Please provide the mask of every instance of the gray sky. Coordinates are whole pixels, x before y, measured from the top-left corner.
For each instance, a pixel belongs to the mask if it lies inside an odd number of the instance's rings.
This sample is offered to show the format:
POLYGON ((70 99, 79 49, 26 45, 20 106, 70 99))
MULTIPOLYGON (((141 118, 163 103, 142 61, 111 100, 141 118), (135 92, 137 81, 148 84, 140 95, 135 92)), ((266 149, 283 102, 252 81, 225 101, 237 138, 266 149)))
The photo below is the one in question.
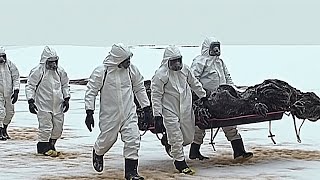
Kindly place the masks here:
POLYGON ((59 0, 0 0, 1 7, 0 12, 1 23, 0 28, 0 45, 33 45, 56 44, 79 45, 108 46, 116 42, 123 42, 130 45, 145 44, 171 44, 200 45, 205 36, 214 36, 224 44, 320 44, 320 26, 318 22, 320 15, 320 0, 314 0, 186 0, 59 0))

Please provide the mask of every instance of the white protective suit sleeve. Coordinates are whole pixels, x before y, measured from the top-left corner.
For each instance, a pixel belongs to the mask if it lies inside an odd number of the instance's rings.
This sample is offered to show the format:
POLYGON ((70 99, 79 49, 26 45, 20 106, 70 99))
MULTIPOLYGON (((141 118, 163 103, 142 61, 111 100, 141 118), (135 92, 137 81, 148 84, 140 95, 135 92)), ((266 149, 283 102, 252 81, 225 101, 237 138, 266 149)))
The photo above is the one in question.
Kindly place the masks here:
POLYGON ((17 68, 14 63, 13 63, 9 60, 8 60, 3 64, 2 65, 1 71, 0 73, 2 73, 0 76, 2 79, 1 85, 3 89, 3 93, 5 97, 11 97, 13 90, 19 90, 20 86, 20 77, 19 72, 17 68))
POLYGON ((29 75, 28 78, 27 84, 25 86, 25 92, 27 100, 34 99, 35 99, 35 94, 36 88, 42 77, 42 73, 38 72, 40 71, 40 65, 31 70, 29 75))
POLYGON ((94 69, 88 80, 86 93, 85 96, 85 110, 95 110, 95 105, 96 97, 101 89, 103 85, 103 82, 105 74, 105 67, 102 65, 94 69))
POLYGON ((187 78, 189 86, 190 86, 191 90, 195 92, 198 97, 201 98, 206 96, 206 92, 203 89, 202 85, 199 80, 195 77, 189 68, 188 69, 188 78, 187 78))
POLYGON ((61 86, 63 96, 64 100, 66 98, 70 98, 70 92, 69 79, 67 74, 65 70, 64 72, 64 69, 61 68, 60 74, 61 86))
POLYGON ((233 82, 230 74, 225 63, 224 63, 222 59, 221 59, 223 66, 225 76, 226 80, 226 84, 231 84, 229 85, 235 84, 233 82))
POLYGON ((20 88, 20 77, 19 72, 15 64, 13 63, 9 60, 7 60, 8 65, 10 68, 12 80, 12 86, 13 88, 11 89, 15 90, 19 90, 20 88))
POLYGON ((133 65, 130 66, 131 79, 133 92, 135 95, 138 101, 142 108, 149 106, 150 106, 150 102, 146 93, 146 90, 144 84, 144 79, 142 75, 140 73, 137 67, 133 65))
POLYGON ((197 56, 193 61, 190 68, 194 76, 195 76, 199 81, 203 73, 206 62, 206 59, 205 58, 201 58, 201 56, 197 56))
POLYGON ((151 99, 153 111, 153 116, 162 116, 162 99, 164 91, 164 88, 165 82, 158 77, 160 76, 156 76, 156 75, 152 77, 151 86, 152 91, 151 92, 151 99))

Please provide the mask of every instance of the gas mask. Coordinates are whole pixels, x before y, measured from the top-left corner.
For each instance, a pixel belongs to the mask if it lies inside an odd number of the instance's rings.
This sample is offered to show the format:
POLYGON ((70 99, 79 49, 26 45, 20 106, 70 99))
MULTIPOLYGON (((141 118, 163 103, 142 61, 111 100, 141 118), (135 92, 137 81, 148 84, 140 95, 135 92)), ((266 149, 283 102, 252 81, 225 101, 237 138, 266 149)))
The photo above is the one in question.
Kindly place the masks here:
POLYGON ((118 68, 122 68, 127 69, 130 65, 130 60, 131 56, 129 57, 123 61, 118 65, 118 68))
POLYGON ((182 56, 172 59, 169 59, 168 64, 169 69, 175 71, 179 71, 181 70, 183 65, 182 64, 182 56))
POLYGON ((209 55, 212 56, 220 56, 221 53, 220 48, 220 42, 213 42, 210 44, 209 51, 209 55))
POLYGON ((46 69, 51 70, 56 70, 58 67, 58 63, 59 57, 57 56, 55 57, 51 57, 47 59, 46 64, 46 69))
POLYGON ((7 59, 6 56, 6 54, 0 54, 0 64, 5 63, 7 59))

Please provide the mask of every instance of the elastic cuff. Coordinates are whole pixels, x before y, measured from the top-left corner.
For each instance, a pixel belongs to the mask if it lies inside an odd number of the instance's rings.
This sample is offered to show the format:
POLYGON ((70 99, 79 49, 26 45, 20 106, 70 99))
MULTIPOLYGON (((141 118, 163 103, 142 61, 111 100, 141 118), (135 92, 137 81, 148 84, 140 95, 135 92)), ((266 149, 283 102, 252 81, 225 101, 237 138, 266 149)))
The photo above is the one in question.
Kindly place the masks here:
POLYGON ((29 99, 28 102, 28 104, 35 103, 34 99, 29 99))
POLYGON ((151 106, 147 106, 142 109, 144 110, 150 110, 151 108, 151 106))
POLYGON ((89 115, 90 115, 94 114, 94 110, 86 110, 86 114, 89 115))

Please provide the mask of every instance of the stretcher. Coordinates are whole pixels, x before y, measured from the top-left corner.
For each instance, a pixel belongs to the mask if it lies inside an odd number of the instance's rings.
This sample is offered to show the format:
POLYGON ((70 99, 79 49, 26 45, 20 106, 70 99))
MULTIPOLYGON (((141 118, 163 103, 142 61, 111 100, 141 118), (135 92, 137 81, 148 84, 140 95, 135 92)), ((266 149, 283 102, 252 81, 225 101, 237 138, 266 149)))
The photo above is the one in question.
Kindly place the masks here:
POLYGON ((266 116, 256 115, 258 114, 245 115, 234 117, 220 119, 216 118, 207 119, 205 125, 199 125, 197 126, 201 129, 210 129, 211 131, 211 136, 209 145, 210 143, 215 151, 214 143, 215 145, 214 140, 217 135, 218 131, 219 133, 220 128, 230 126, 242 125, 247 124, 265 122, 269 122, 269 137, 275 145, 276 143, 273 136, 275 136, 271 131, 271 121, 276 120, 281 120, 285 112, 283 111, 277 111, 275 112, 268 112, 266 116), (214 133, 213 130, 214 128, 217 128, 214 133))
POLYGON ((284 112, 285 111, 278 111, 276 112, 269 112, 266 117, 261 116, 256 114, 239 116, 235 117, 226 118, 222 119, 213 118, 206 120, 208 124, 206 126, 200 127, 199 128, 203 129, 207 129, 223 127, 238 125, 263 122, 267 121, 278 120, 282 119, 284 112))
MULTIPOLYGON (((219 130, 219 128, 223 127, 247 124, 265 122, 269 122, 269 136, 272 140, 274 144, 276 144, 274 138, 273 140, 274 135, 271 132, 271 121, 277 120, 281 120, 285 112, 283 111, 277 111, 275 112, 270 112, 265 116, 266 117, 255 114, 250 115, 246 115, 235 117, 221 119, 215 118, 207 119, 205 125, 199 125, 196 121, 196 123, 200 129, 211 129, 211 140, 210 144, 214 145, 213 141, 216 135, 219 130), (214 134, 213 135, 213 130, 214 128, 218 128, 214 134)), ((155 134, 161 133, 165 133, 166 132, 160 131, 156 131, 154 124, 154 120, 149 121, 147 124, 143 124, 143 115, 142 110, 137 110, 139 121, 138 120, 139 129, 145 132, 141 135, 144 135, 148 130, 155 134)))

